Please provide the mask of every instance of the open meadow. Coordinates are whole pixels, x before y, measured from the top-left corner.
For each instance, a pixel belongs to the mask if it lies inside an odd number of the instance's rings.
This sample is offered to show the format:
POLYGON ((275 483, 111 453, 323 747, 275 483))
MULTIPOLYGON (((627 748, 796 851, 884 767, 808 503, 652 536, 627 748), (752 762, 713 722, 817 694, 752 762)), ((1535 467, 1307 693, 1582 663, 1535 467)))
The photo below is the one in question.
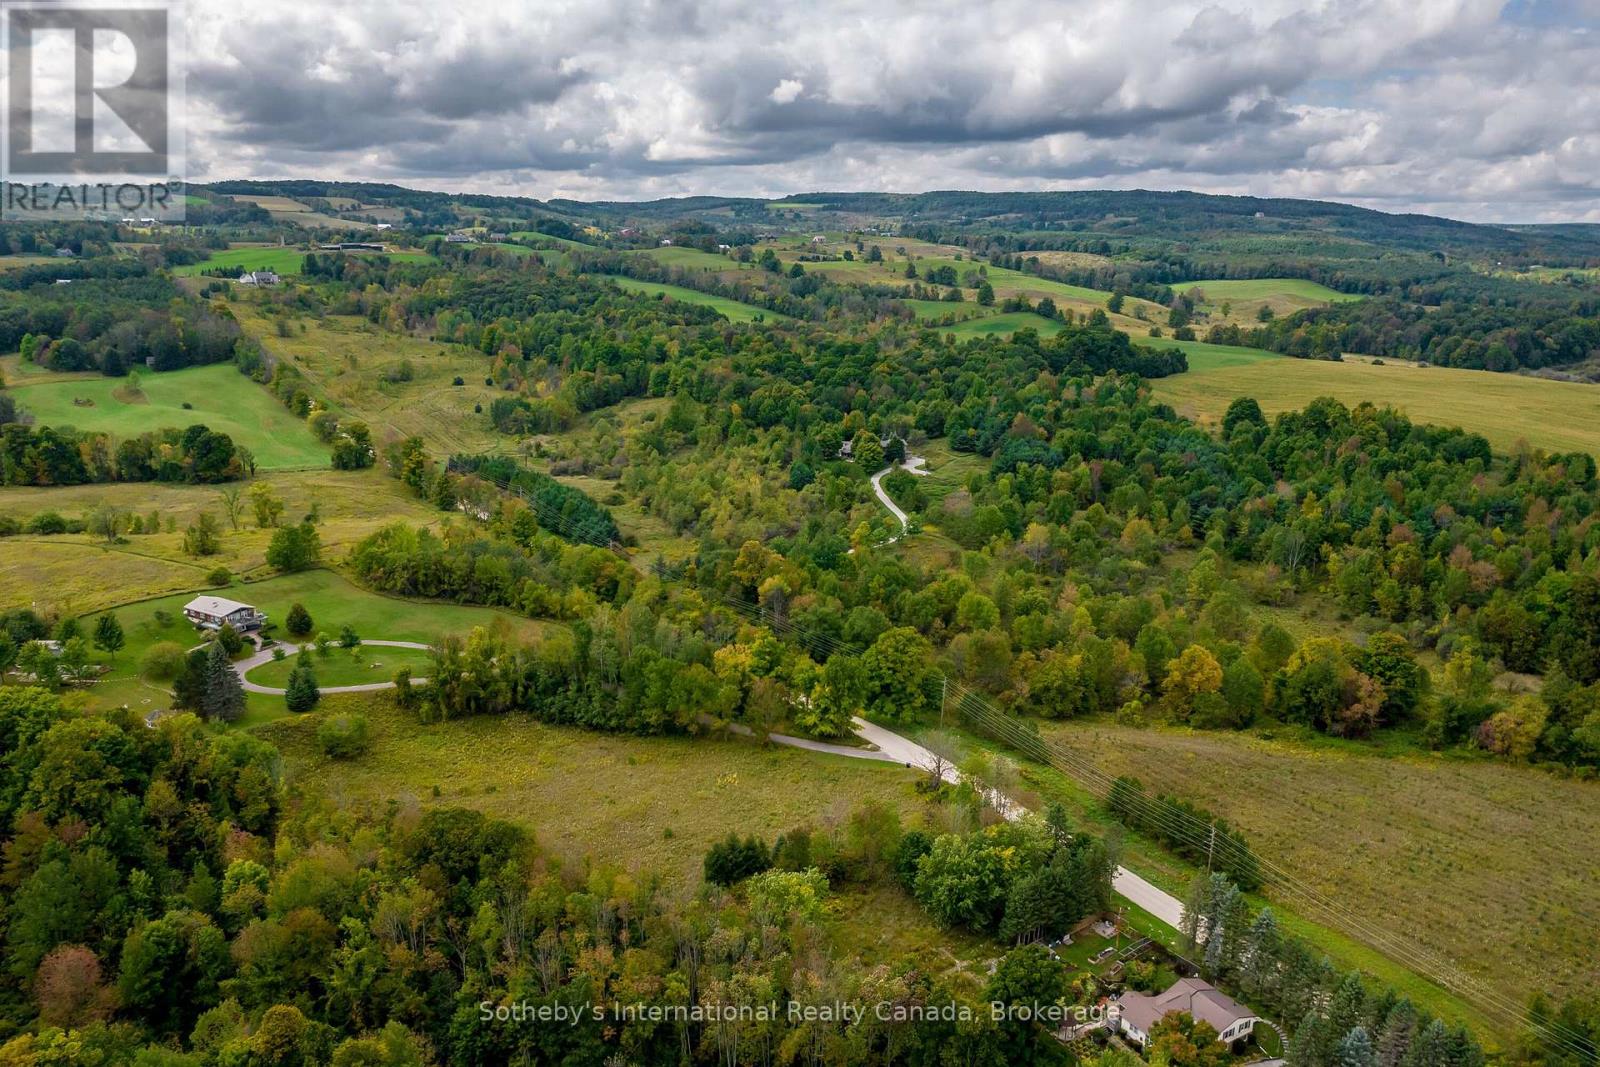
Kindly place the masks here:
POLYGON ((8 357, 4 366, 9 393, 42 425, 67 426, 125 437, 167 427, 185 428, 200 422, 250 449, 261 471, 326 466, 329 449, 313 435, 305 423, 279 403, 266 389, 238 372, 230 363, 110 378, 91 373, 69 375, 45 374, 35 384, 15 357, 8 357))
POLYGON ((776 321, 788 321, 790 317, 786 315, 727 298, 671 284, 646 281, 620 275, 608 276, 622 290, 642 293, 655 297, 708 306, 735 322, 776 321))
POLYGON ((162 526, 159 532, 123 535, 116 544, 86 533, 45 535, 23 533, 0 539, 0 604, 32 603, 41 611, 79 615, 135 600, 206 586, 206 575, 221 566, 238 578, 270 574, 265 555, 273 530, 257 528, 248 505, 250 487, 265 483, 284 504, 284 521, 297 521, 315 509, 324 560, 338 560, 359 540, 390 522, 403 521, 418 525, 436 523, 444 517, 438 510, 414 498, 396 481, 372 469, 357 471, 304 471, 261 475, 252 481, 216 486, 145 483, 116 483, 52 488, 0 487, 0 514, 23 523, 47 510, 75 520, 104 504, 143 518, 155 512, 162 526), (218 554, 194 558, 183 552, 183 532, 201 512, 209 512, 221 527, 218 554), (226 517, 223 492, 240 489, 246 504, 237 530, 226 517))
POLYGON ((330 695, 314 715, 285 718, 256 731, 283 751, 291 788, 322 794, 337 803, 381 809, 390 798, 426 805, 467 806, 529 825, 545 844, 572 858, 590 857, 625 868, 661 870, 682 887, 694 884, 705 848, 730 832, 753 833, 768 839, 803 822, 818 826, 868 802, 883 804, 910 816, 924 806, 913 785, 920 775, 897 765, 760 745, 751 740, 613 735, 539 723, 523 715, 477 717, 426 725, 398 709, 386 694, 330 695), (313 743, 317 719, 342 709, 364 711, 372 726, 373 752, 357 760, 333 764, 313 743))
POLYGON ((1600 783, 1561 779, 1537 770, 1464 757, 1377 755, 1356 745, 1266 739, 1243 734, 1126 727, 1103 723, 1042 724, 1043 732, 1111 775, 1132 774, 1151 786, 1197 803, 1241 829, 1259 855, 1290 871, 1354 915, 1404 932, 1474 977, 1521 1003, 1530 987, 1573 993, 1593 979, 1592 963, 1600 953, 1600 854, 1577 843, 1600 841, 1600 783))
POLYGON ((1396 407, 1417 421, 1465 428, 1483 435, 1497 450, 1511 449, 1521 440, 1550 451, 1581 451, 1600 456, 1600 387, 1509 374, 1351 359, 1339 363, 1263 355, 1264 359, 1233 362, 1191 355, 1191 372, 1153 381, 1152 392, 1184 415, 1215 427, 1235 397, 1253 396, 1268 414, 1301 408, 1318 397, 1331 396, 1352 407, 1364 401, 1396 407))

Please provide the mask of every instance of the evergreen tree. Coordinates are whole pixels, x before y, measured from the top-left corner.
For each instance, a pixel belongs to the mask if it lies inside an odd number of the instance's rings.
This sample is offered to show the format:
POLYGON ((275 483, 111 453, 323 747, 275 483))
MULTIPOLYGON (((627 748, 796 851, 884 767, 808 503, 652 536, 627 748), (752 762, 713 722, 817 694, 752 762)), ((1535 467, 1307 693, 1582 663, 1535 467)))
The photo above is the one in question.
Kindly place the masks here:
POLYGON ((1400 999, 1389 1012, 1384 1022, 1382 1035, 1377 1048, 1377 1067, 1399 1067, 1406 1057, 1415 1036, 1418 1021, 1416 1010, 1408 1000, 1400 999))
POLYGON ((285 620, 286 629, 291 636, 302 637, 311 633, 314 625, 313 619, 303 604, 296 602, 291 607, 285 620))
POLYGON ((226 650, 220 642, 213 641, 207 651, 200 698, 202 716, 212 721, 233 722, 242 716, 245 704, 244 690, 226 650))
POLYGON ((1453 1067, 1452 1060, 1454 1041, 1449 1030, 1441 1020, 1435 1019, 1416 1037, 1402 1063, 1402 1067, 1453 1067))
POLYGON ((1375 1067, 1376 1059, 1371 1040, 1365 1027, 1358 1025, 1348 1031, 1334 1049, 1333 1060, 1335 1067, 1375 1067))
POLYGON ((1276 983, 1282 937, 1271 909, 1264 907, 1257 915, 1250 926, 1242 966, 1241 979, 1246 996, 1252 999, 1269 1000, 1276 983))
POLYGON ((1295 1031, 1285 1054, 1285 1067, 1325 1067, 1322 1050, 1323 1044, 1323 1019, 1314 1011, 1308 1011, 1295 1031))
POLYGON ((320 700, 320 692, 311 666, 302 658, 291 671, 285 690, 286 708, 292 712, 302 713, 312 710, 320 700))

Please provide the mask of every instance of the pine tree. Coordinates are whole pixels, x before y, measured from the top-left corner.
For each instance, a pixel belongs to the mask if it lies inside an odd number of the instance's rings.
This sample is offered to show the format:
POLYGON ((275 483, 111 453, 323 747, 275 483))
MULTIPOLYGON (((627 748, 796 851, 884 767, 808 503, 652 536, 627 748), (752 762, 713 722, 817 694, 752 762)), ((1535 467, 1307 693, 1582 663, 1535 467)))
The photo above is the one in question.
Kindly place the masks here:
POLYGON ((1286 1067, 1324 1067, 1321 1055, 1322 1039, 1322 1019, 1314 1010, 1307 1013, 1295 1031, 1285 1054, 1286 1067))
POLYGON ((1403 1067, 1452 1067, 1453 1040, 1447 1027, 1441 1020, 1435 1019, 1417 1036, 1403 1061, 1403 1067))
POLYGON ((1335 1048, 1332 1061, 1336 1067, 1375 1067, 1376 1059, 1371 1040, 1365 1027, 1358 1025, 1348 1031, 1335 1048))
POLYGON ((312 710, 321 698, 312 667, 303 658, 292 670, 286 685, 285 694, 286 706, 289 711, 300 713, 312 710))
POLYGON ((114 658, 116 653, 125 646, 125 638, 123 628, 115 615, 108 613, 101 616, 97 622, 93 638, 95 646, 114 658))
POLYGON ((210 721, 233 722, 242 716, 245 704, 243 688, 225 649, 220 642, 213 641, 208 648, 201 689, 201 714, 210 721))
POLYGON ((1382 1035, 1377 1048, 1377 1067, 1400 1067, 1407 1054, 1414 1039, 1417 1025, 1417 1012, 1408 1000, 1402 999, 1390 1010, 1384 1022, 1382 1035))
POLYGON ((1265 998, 1274 984, 1279 964, 1278 954, 1281 943, 1281 936, 1271 909, 1265 906, 1251 923, 1242 964, 1241 980, 1245 994, 1252 999, 1265 998))
POLYGON ((1183 908, 1181 923, 1181 931, 1186 952, 1191 955, 1196 951, 1200 938, 1200 934, 1206 923, 1206 912, 1208 900, 1208 884, 1204 876, 1198 875, 1192 880, 1183 908))

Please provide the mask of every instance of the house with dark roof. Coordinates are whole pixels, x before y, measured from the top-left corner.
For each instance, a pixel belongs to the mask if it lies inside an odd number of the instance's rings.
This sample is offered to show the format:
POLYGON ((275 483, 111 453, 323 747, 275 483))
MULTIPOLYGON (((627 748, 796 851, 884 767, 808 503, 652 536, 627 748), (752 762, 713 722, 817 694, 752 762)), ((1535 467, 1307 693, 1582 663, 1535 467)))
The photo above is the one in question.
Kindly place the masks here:
POLYGON ((1123 993, 1115 1002, 1114 1013, 1118 1032, 1142 1048, 1148 1047, 1151 1030, 1167 1014, 1186 1013, 1196 1020, 1205 1022, 1213 1027, 1224 1044, 1240 1043, 1251 1034, 1255 1023, 1261 1020, 1249 1009, 1201 979, 1185 977, 1162 993, 1154 996, 1133 992, 1123 993))

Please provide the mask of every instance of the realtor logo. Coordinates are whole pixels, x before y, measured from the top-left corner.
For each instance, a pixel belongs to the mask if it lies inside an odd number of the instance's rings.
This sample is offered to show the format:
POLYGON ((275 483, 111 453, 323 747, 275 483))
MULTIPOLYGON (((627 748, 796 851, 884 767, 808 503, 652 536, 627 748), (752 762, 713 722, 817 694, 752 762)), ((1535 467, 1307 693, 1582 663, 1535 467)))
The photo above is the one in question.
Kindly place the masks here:
POLYGON ((3 163, 5 190, 0 215, 7 219, 83 218, 114 220, 131 216, 169 220, 182 217, 183 195, 173 184, 182 168, 182 131, 177 108, 181 100, 181 78, 177 76, 174 34, 179 21, 172 5, 155 0, 77 2, 73 0, 0 0, 7 73, 3 163))

